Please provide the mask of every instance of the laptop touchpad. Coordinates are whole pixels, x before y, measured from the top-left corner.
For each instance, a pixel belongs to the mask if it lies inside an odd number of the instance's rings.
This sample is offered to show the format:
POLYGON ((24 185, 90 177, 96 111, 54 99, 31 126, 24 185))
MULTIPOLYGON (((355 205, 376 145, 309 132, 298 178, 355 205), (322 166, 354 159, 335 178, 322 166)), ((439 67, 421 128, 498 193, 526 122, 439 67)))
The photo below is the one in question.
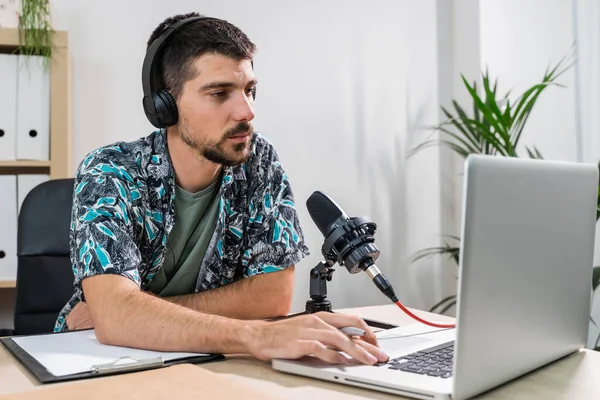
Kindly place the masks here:
POLYGON ((382 337, 378 338, 378 341, 380 348, 389 353, 393 352, 397 352, 404 349, 417 345, 431 341, 431 339, 415 337, 398 337, 391 336, 387 337, 382 337))

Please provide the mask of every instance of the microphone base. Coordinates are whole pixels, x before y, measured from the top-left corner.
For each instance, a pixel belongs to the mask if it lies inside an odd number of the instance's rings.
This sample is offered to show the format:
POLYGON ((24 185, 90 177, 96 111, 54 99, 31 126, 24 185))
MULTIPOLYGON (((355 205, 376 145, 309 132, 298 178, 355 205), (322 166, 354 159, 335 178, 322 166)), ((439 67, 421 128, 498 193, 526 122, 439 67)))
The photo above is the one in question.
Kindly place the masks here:
MULTIPOLYGON (((334 312, 331 303, 327 298, 327 282, 332 280, 334 270, 332 266, 325 262, 321 262, 310 271, 310 299, 306 303, 305 311, 303 312, 293 314, 283 317, 276 318, 276 320, 283 319, 320 312, 334 312)), ((380 321, 363 318, 364 321, 371 327, 385 330, 399 327, 395 325, 380 321)))
POLYGON ((332 312, 332 309, 331 302, 328 300, 317 301, 313 300, 308 300, 306 304, 306 308, 305 313, 308 314, 319 312, 332 312))

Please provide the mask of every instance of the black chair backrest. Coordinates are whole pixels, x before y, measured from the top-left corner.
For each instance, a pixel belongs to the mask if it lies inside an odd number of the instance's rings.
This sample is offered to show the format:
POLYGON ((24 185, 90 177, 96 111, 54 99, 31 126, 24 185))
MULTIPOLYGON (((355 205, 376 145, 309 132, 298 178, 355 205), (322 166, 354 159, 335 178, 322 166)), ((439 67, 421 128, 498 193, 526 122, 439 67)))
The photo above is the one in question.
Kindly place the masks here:
POLYGON ((73 192, 73 179, 56 179, 47 181, 37 186, 29 192, 22 204, 18 220, 18 238, 17 253, 18 259, 14 329, 16 335, 52 332, 58 315, 73 293, 73 282, 74 278, 69 253, 69 233, 73 192))

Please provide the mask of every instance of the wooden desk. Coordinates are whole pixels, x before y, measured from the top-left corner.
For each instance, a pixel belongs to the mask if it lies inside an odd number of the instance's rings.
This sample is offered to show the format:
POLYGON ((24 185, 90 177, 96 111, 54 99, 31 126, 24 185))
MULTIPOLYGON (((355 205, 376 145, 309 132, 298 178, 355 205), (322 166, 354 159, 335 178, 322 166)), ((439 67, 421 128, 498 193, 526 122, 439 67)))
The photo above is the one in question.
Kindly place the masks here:
MULTIPOLYGON (((543 399, 547 400, 558 399, 583 399, 600 398, 600 386, 596 382, 600 369, 600 353, 584 349, 579 352, 503 386, 480 397, 482 399, 543 399)), ((333 383, 281 373, 272 369, 269 363, 259 361, 247 356, 231 356, 227 361, 205 364, 199 366, 227 378, 245 383, 291 400, 313 398, 324 398, 334 400, 349 400, 372 399, 399 400, 401 397, 333 383)), ((40 384, 0 345, 0 395, 28 390, 40 384)), ((378 306, 339 310, 338 312, 350 313, 377 320, 385 321, 400 325, 415 322, 400 311, 395 305, 378 306)), ((430 313, 414 311, 421 316, 433 317, 430 313)), ((435 315, 437 319, 448 321, 453 319, 435 315)), ((53 385, 69 385, 69 382, 53 385)))

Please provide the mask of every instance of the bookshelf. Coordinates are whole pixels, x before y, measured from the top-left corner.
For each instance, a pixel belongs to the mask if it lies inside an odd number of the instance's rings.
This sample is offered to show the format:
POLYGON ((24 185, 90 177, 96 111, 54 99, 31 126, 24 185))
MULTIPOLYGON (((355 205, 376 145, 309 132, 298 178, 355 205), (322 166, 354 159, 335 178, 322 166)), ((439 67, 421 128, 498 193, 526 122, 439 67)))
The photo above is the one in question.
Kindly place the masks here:
MULTIPOLYGON (((48 174, 51 179, 55 179, 72 177, 72 132, 71 77, 68 38, 68 31, 55 31, 53 38, 53 51, 50 63, 50 154, 49 161, 24 160, 8 161, 0 161, 0 174, 24 174, 39 173, 48 174)), ((20 43, 18 28, 0 28, 0 53, 10 54, 16 51, 20 43)))
MULTIPOLYGON (((71 71, 68 32, 59 30, 54 32, 53 39, 53 50, 49 66, 50 92, 49 114, 50 118, 49 143, 50 151, 49 160, 22 160, 0 161, 0 175, 39 174, 49 175, 49 179, 72 178, 72 120, 71 71)), ((0 53, 7 54, 16 53, 20 44, 19 30, 15 28, 0 28, 0 53)), ((0 289, 13 288, 17 285, 14 280, 0 280, 0 289)))
POLYGON ((16 286, 16 282, 13 280, 0 280, 0 289, 7 288, 13 288, 16 286))

